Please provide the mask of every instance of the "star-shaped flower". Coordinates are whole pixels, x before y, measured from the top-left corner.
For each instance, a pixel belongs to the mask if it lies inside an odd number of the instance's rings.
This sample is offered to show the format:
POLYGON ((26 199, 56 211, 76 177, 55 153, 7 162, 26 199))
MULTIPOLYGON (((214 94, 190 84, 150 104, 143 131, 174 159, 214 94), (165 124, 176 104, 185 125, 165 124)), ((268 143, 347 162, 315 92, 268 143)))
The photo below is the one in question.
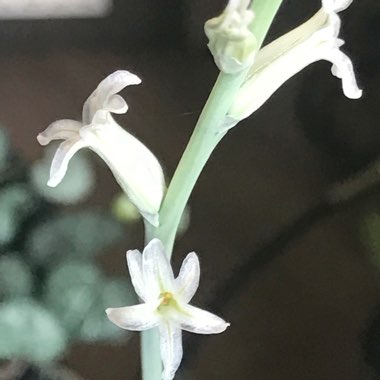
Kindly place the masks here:
POLYGON ((223 332, 230 324, 213 314, 190 305, 189 302, 197 290, 199 283, 200 270, 198 256, 193 252, 188 254, 181 267, 178 277, 174 278, 173 272, 161 241, 154 238, 145 248, 142 254, 137 250, 127 251, 127 261, 132 282, 136 292, 144 303, 138 305, 118 308, 111 308, 106 310, 109 319, 118 326, 124 329, 140 331, 158 327, 160 334, 161 357, 164 367, 163 380, 172 380, 179 366, 183 355, 181 329, 200 334, 214 334, 223 332))
POLYGON ((242 86, 229 113, 231 120, 231 126, 250 115, 263 105, 274 92, 284 83, 307 66, 319 60, 326 60, 332 63, 332 74, 342 80, 343 93, 349 98, 354 99, 360 98, 362 93, 357 84, 352 63, 349 57, 339 49, 345 43, 339 37, 341 22, 338 12, 344 10, 351 4, 353 0, 322 0, 322 7, 315 15, 302 25, 274 41, 260 50, 245 82, 242 86))
POLYGON ((121 70, 113 73, 104 79, 84 103, 81 122, 73 120, 60 120, 53 123, 44 131, 38 135, 37 139, 41 145, 47 145, 53 140, 64 140, 59 146, 52 162, 48 185, 54 187, 58 185, 65 175, 70 160, 77 151, 86 147, 96 152, 107 164, 113 173, 117 181, 145 218, 153 225, 158 226, 158 213, 164 193, 165 186, 162 168, 155 157, 146 146, 119 126, 110 113, 122 114, 127 112, 128 106, 124 99, 117 93, 129 85, 141 84, 141 80, 135 75, 127 71, 121 70))

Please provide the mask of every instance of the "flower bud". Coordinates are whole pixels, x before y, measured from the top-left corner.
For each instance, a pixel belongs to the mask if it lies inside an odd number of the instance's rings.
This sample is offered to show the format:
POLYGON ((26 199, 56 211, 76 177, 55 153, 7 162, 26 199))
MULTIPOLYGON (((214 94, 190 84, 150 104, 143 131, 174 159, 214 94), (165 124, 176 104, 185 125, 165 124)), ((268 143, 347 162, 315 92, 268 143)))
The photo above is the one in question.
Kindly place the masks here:
POLYGON ((60 120, 53 123, 44 131, 39 134, 37 138, 41 145, 47 145, 53 140, 64 140, 59 146, 53 159, 48 185, 55 188, 65 176, 70 160, 77 151, 83 148, 89 148, 98 154, 107 164, 121 187, 146 220, 155 226, 159 225, 158 214, 165 189, 164 175, 161 166, 156 158, 145 145, 118 125, 110 113, 125 113, 128 109, 127 102, 117 93, 128 85, 138 84, 142 81, 136 76, 126 71, 116 71, 101 82, 97 88, 90 96, 84 104, 82 122, 71 120, 60 120))
POLYGON ((254 17, 253 12, 247 8, 250 2, 246 0, 230 0, 224 12, 219 16, 208 20, 205 24, 205 33, 209 40, 208 47, 214 57, 215 63, 222 72, 229 74, 237 73, 252 65, 254 61, 257 44, 256 39, 253 34, 248 28, 254 17))

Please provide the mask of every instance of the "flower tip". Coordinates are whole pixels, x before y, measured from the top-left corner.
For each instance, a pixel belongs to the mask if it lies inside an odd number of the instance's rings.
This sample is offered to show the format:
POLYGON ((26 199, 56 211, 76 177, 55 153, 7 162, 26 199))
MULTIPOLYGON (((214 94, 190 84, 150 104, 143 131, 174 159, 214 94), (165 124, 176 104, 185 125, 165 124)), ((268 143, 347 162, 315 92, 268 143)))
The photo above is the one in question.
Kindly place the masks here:
POLYGON ((61 182, 66 172, 58 171, 54 171, 50 172, 50 177, 47 183, 48 186, 51 187, 57 187, 61 182))
POLYGON ((175 375, 175 372, 171 371, 165 371, 165 369, 162 373, 162 380, 173 380, 175 375))
POLYGON ((343 85, 343 91, 346 97, 353 100, 361 98, 363 93, 363 90, 357 87, 356 83, 355 85, 349 85, 351 86, 345 85, 343 85))
POLYGON ((353 0, 322 0, 322 7, 326 10, 332 12, 340 12, 346 9, 352 4, 353 0))
POLYGON ((120 328, 124 328, 122 325, 120 318, 121 318, 120 313, 120 311, 118 314, 118 310, 114 308, 107 308, 105 311, 106 315, 110 322, 111 322, 120 328))
POLYGON ((111 75, 111 76, 115 76, 120 81, 126 83, 126 85, 137 85, 141 83, 142 81, 138 76, 126 70, 118 70, 112 74, 111 75))
POLYGON ((351 93, 349 97, 352 99, 358 99, 362 97, 363 91, 364 90, 359 89, 358 90, 352 93, 351 93))
POLYGON ((61 182, 61 178, 60 178, 56 176, 51 176, 48 181, 47 184, 47 186, 54 188, 55 187, 61 182))
POLYGON ((105 311, 107 317, 111 322, 120 327, 120 324, 114 311, 116 310, 113 308, 107 308, 105 311))
POLYGON ((37 136, 37 140, 40 145, 44 146, 49 144, 51 140, 45 136, 44 135, 43 133, 39 133, 37 136))
POLYGON ((220 329, 218 333, 221 333, 227 330, 227 329, 231 324, 227 322, 224 322, 223 325, 220 326, 220 329))

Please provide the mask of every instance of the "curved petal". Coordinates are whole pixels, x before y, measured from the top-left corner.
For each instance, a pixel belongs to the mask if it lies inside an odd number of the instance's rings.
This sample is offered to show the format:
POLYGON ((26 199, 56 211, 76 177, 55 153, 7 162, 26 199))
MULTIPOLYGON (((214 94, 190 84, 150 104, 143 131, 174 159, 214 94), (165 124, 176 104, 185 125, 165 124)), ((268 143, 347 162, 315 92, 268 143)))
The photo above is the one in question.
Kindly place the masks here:
POLYGON ((158 326, 159 322, 159 317, 155 314, 154 310, 151 305, 143 304, 138 305, 118 308, 110 308, 106 310, 107 315, 110 321, 119 327, 125 329, 135 331, 141 331, 149 329, 158 326))
POLYGON ((137 85, 141 83, 141 79, 136 75, 126 70, 117 70, 109 75, 103 80, 99 83, 97 90, 100 97, 107 97, 110 95, 116 94, 126 87, 130 85, 137 85))
POLYGON ((322 0, 322 8, 327 12, 340 12, 346 9, 350 6, 353 1, 354 0, 322 0))
POLYGON ((338 49, 334 49, 325 59, 333 63, 332 69, 331 70, 333 75, 342 80, 342 86, 345 96, 351 99, 359 99, 362 95, 362 90, 358 86, 356 79, 352 62, 348 56, 338 49))
POLYGON ((172 292, 174 287, 174 276, 169 260, 166 255, 164 246, 159 239, 153 239, 148 244, 143 251, 142 260, 143 275, 145 287, 145 296, 150 299, 159 297, 161 293, 168 292, 172 292))
POLYGON ((93 119, 98 123, 83 127, 80 131, 81 138, 87 142, 90 148, 96 152, 106 163, 113 173, 118 183, 141 213, 150 223, 156 226, 158 225, 158 214, 165 191, 165 181, 162 168, 157 159, 147 147, 132 135, 119 126, 108 111, 98 110, 93 119))
POLYGON ((48 182, 48 186, 53 187, 57 186, 61 181, 65 175, 67 170, 69 161, 77 151, 86 146, 86 144, 79 138, 75 138, 64 141, 60 144, 54 156, 51 167, 50 172, 50 177, 48 182))
POLYGON ((128 108, 128 106, 125 100, 119 95, 112 95, 107 101, 105 105, 105 109, 106 109, 110 112, 118 114, 122 114, 127 112, 128 108))
POLYGON ((226 322, 222 319, 214 314, 193 306, 189 305, 181 305, 180 308, 182 312, 180 313, 176 313, 175 318, 180 325, 182 329, 193 333, 204 334, 215 334, 223 332, 230 324, 226 322))
MULTIPOLYGON (((348 57, 339 49, 344 42, 338 38, 341 22, 339 16, 334 12, 329 13, 323 8, 309 20, 297 28, 276 40, 262 49, 259 52, 246 81, 241 88, 231 109, 229 115, 232 119, 241 120, 247 117, 261 107, 282 84, 309 65, 320 60, 327 60, 333 64, 332 73, 342 79, 343 92, 348 98, 357 99, 362 95, 362 91, 358 88, 356 81, 352 63, 348 57)), ((336 6, 344 3, 335 1, 336 6)))
POLYGON ((160 340, 161 356, 164 367, 162 377, 163 380, 172 380, 181 362, 183 356, 182 339, 182 333, 180 327, 174 323, 168 322, 168 321, 161 324, 159 328, 160 332, 160 340))
POLYGON ((145 296, 145 287, 143 278, 142 267, 142 254, 137 250, 129 250, 126 254, 129 271, 131 278, 132 283, 137 294, 142 300, 146 301, 145 296))
POLYGON ((78 137, 79 131, 82 126, 80 122, 73 120, 65 119, 54 122, 47 127, 44 131, 40 133, 37 137, 38 142, 42 145, 47 145, 53 140, 65 140, 74 138, 78 137))
POLYGON ((199 285, 200 271, 199 261, 198 257, 195 252, 190 252, 186 257, 182 264, 179 275, 175 280, 176 292, 181 298, 184 303, 188 303, 194 295, 199 285))
MULTIPOLYGON (((109 98, 121 91, 124 88, 129 85, 136 85, 141 83, 141 79, 135 75, 125 70, 120 70, 111 74, 102 81, 100 83, 97 88, 89 97, 84 104, 82 115, 83 124, 90 124, 94 115, 98 110, 103 109, 113 113, 112 109, 107 109, 107 103, 109 98)), ((123 109, 127 112, 126 102, 123 109)), ((118 109, 118 113, 121 113, 121 109, 118 109)))

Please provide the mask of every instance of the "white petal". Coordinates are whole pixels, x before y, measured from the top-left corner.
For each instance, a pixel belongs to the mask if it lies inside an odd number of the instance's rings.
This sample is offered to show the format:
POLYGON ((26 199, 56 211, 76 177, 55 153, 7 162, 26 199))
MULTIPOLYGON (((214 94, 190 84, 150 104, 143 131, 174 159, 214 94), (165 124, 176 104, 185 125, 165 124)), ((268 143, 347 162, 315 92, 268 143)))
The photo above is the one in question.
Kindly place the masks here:
POLYGON ((189 305, 180 305, 181 313, 176 313, 174 317, 180 325, 182 329, 193 333, 204 334, 215 334, 223 332, 230 324, 226 322, 222 319, 214 314, 193 306, 189 305))
POLYGON ((134 331, 141 331, 149 329, 158 326, 159 322, 159 318, 157 314, 155 314, 155 309, 151 305, 145 304, 138 305, 118 308, 110 308, 106 310, 107 315, 109 320, 121 328, 134 331))
POLYGON ((338 37, 340 26, 340 20, 336 13, 327 14, 323 9, 305 23, 287 34, 281 37, 262 49, 258 54, 255 62, 246 81, 241 88, 229 113, 230 117, 236 120, 241 120, 247 117, 261 107, 278 88, 290 78, 309 65, 320 60, 330 61, 333 65, 333 74, 341 78, 344 93, 347 97, 355 99, 359 98, 362 92, 357 85, 352 64, 349 58, 339 49, 343 42, 338 37))
POLYGON ((141 79, 134 74, 126 70, 119 70, 114 72, 101 81, 97 89, 99 93, 106 97, 110 94, 115 94, 119 92, 127 86, 132 85, 137 85, 141 83, 141 79))
MULTIPOLYGON (((113 118, 110 115, 109 111, 107 111, 103 109, 98 109, 94 114, 92 118, 91 124, 86 128, 83 128, 83 130, 92 130, 96 127, 97 129, 102 127, 99 126, 101 126, 106 127, 113 124, 111 120, 109 119, 113 118)), ((109 131, 110 135, 113 131, 109 131)))
POLYGON ((342 81, 342 86, 345 96, 351 99, 359 99, 362 95, 362 90, 358 87, 355 76, 353 65, 349 57, 338 49, 334 49, 329 55, 327 59, 333 63, 332 69, 331 70, 333 75, 341 79, 342 81))
MULTIPOLYGON (((113 96, 129 85, 141 84, 141 80, 135 75, 125 70, 120 70, 111 74, 102 81, 100 83, 97 88, 89 97, 84 104, 82 118, 84 124, 90 124, 96 112, 101 109, 114 113, 111 101, 111 109, 107 108, 108 101, 113 96)), ((126 112, 128 108, 124 101, 123 107, 117 109, 117 113, 126 112)))
POLYGON ((79 122, 74 120, 64 119, 66 120, 60 120, 53 123, 48 126, 44 131, 40 133, 37 137, 38 142, 42 145, 47 145, 53 140, 62 140, 71 139, 77 137, 80 129, 83 125, 79 122))
POLYGON ((252 0, 229 0, 225 10, 227 12, 233 12, 237 11, 242 12, 246 10, 247 10, 248 7, 251 1, 252 0))
POLYGON ((322 8, 328 12, 340 12, 344 10, 350 6, 353 1, 354 0, 322 0, 322 8))
POLYGON ((182 341, 182 334, 181 330, 177 324, 169 322, 164 323, 160 324, 160 338, 161 356, 163 363, 163 368, 164 366, 162 377, 163 380, 172 380, 181 362, 183 354, 182 341))
POLYGON ((145 296, 150 299, 157 299, 161 293, 168 292, 172 292, 174 289, 174 278, 172 269, 168 258, 165 252, 165 249, 161 241, 157 239, 153 239, 145 248, 143 252, 142 264, 145 287, 145 296))
POLYGON ((51 167, 50 172, 50 177, 48 182, 48 186, 53 187, 57 186, 61 181, 65 175, 67 170, 69 161, 77 151, 86 146, 85 142, 84 142, 79 138, 75 138, 64 141, 60 144, 54 156, 51 167))
POLYGON ((129 250, 127 253, 127 261, 132 283, 137 294, 142 300, 146 301, 145 296, 145 287, 143 278, 142 267, 142 254, 137 250, 129 250))
POLYGON ((128 108, 128 106, 125 100, 119 95, 114 95, 110 97, 106 103, 105 108, 106 109, 110 112, 118 114, 122 114, 127 112, 128 108))
POLYGON ((165 182, 162 168, 157 159, 148 148, 137 139, 118 125, 109 112, 100 110, 96 112, 94 118, 99 124, 83 127, 80 132, 81 136, 96 153, 105 161, 112 171, 118 183, 143 216, 152 224, 158 225, 158 214, 164 194, 165 188, 165 182))
POLYGON ((184 303, 188 303, 194 295, 199 285, 200 270, 199 261, 197 256, 195 252, 193 252, 188 254, 182 264, 179 275, 175 281, 176 291, 179 295, 184 303))

